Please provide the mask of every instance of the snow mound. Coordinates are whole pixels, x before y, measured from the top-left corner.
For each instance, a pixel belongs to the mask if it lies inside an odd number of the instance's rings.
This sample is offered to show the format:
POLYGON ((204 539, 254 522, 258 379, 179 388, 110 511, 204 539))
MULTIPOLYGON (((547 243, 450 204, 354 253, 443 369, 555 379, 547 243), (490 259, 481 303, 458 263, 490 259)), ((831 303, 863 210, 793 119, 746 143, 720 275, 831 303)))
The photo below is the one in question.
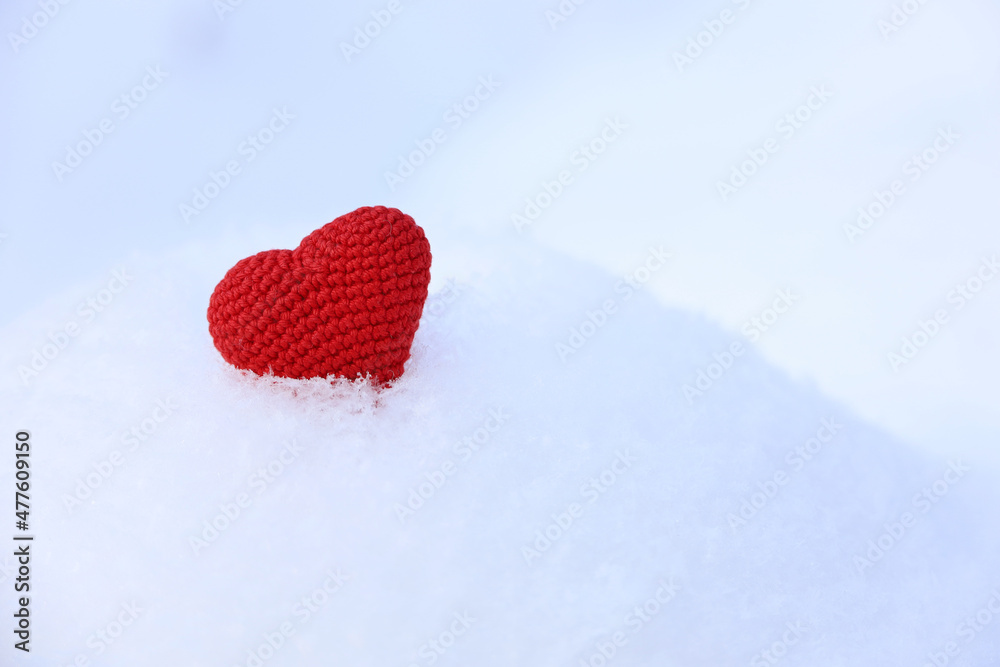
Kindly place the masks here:
POLYGON ((110 301, 91 317, 82 314, 104 283, 46 304, 5 330, 3 409, 6 424, 32 431, 35 490, 35 649, 26 665, 163 665, 681 665, 920 665, 956 649, 965 665, 990 665, 999 653, 998 535, 996 495, 970 462, 927 460, 764 362, 740 336, 658 302, 612 276, 529 243, 435 246, 435 282, 405 375, 380 392, 364 382, 293 381, 250 376, 226 366, 212 346, 204 316, 209 293, 242 250, 196 246, 160 259, 134 259, 110 301), (36 374, 27 373, 33 355, 73 321, 80 329, 36 374))

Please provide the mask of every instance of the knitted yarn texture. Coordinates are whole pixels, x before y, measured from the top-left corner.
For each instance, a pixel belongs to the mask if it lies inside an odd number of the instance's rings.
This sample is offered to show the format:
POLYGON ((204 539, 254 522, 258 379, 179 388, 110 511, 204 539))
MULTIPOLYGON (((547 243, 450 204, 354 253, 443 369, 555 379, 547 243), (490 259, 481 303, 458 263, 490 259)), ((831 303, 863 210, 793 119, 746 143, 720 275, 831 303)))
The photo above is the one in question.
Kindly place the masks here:
POLYGON ((430 278, 431 252, 423 231, 411 217, 396 209, 379 206, 360 208, 333 221, 305 237, 295 250, 268 250, 238 261, 218 284, 211 296, 207 313, 210 333, 217 349, 228 363, 261 375, 269 374, 292 378, 371 376, 380 384, 400 377, 420 320, 430 278))

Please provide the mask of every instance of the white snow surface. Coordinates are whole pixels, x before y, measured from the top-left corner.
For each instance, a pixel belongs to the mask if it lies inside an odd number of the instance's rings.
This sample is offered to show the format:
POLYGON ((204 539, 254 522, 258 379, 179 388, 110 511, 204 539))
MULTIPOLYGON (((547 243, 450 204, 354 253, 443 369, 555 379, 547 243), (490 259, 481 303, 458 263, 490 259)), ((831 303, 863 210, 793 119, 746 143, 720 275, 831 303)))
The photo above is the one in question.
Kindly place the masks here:
MULTIPOLYGON (((211 344, 205 317, 208 294, 234 261, 270 243, 292 248, 299 240, 286 233, 268 241, 248 234, 125 262, 132 282, 27 385, 3 376, 3 420, 31 426, 34 470, 34 653, 17 664, 106 666, 561 665, 921 665, 955 641, 962 665, 993 666, 1000 649, 1000 617, 973 633, 961 624, 991 603, 1000 585, 997 498, 985 472, 967 462, 927 458, 768 364, 751 345, 708 390, 689 404, 681 390, 739 337, 687 312, 665 307, 643 290, 628 298, 614 290, 618 277, 530 242, 460 235, 433 245, 435 284, 453 280, 459 296, 446 304, 440 290, 431 295, 403 378, 380 391, 363 382, 292 381, 246 375, 225 364, 211 344), (607 298, 618 307, 581 349, 563 362, 555 348, 607 298), (80 503, 67 502, 108 463, 116 450, 123 461, 80 503), (819 433, 828 441, 806 461, 788 453, 819 433), (947 477, 944 494, 922 504, 914 497, 947 477), (762 505, 745 523, 733 522, 744 500, 762 505), (879 539, 888 546, 869 567, 858 565, 879 539), (412 514, 399 514, 414 492, 428 495, 412 514), (250 498, 234 520, 224 520, 241 493, 250 498), (173 410, 160 424, 151 419, 159 400, 173 410), (132 427, 148 431, 133 449, 125 435, 132 427), (483 441, 478 451, 463 448, 466 437, 483 441), (261 484, 260 469, 279 473, 261 484), (290 638, 274 639, 283 624, 290 638)), ((5 363, 13 368, 36 342, 34 332, 76 317, 76 305, 105 284, 105 278, 44 303, 3 330, 5 363)))

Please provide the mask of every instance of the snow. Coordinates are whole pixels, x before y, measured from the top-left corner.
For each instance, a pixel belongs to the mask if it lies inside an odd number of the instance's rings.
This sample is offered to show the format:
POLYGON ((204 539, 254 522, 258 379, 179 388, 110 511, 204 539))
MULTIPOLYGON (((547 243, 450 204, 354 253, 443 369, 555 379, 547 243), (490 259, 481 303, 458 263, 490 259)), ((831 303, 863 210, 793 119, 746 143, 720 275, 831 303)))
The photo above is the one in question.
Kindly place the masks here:
MULTIPOLYGON (((244 375, 221 361, 206 332, 203 300, 218 279, 258 238, 236 239, 125 264, 132 281, 26 388, 4 386, 4 417, 32 427, 36 499, 36 647, 29 665, 68 665, 83 655, 95 665, 248 665, 268 635, 280 646, 266 665, 385 664, 524 664, 578 664, 614 647, 615 665, 747 664, 778 641, 792 640, 784 664, 918 664, 948 641, 960 641, 964 664, 988 665, 999 649, 995 622, 968 644, 954 635, 959 622, 988 603, 996 588, 996 497, 984 472, 961 461, 941 497, 915 504, 913 497, 946 475, 950 462, 923 457, 767 363, 750 345, 705 393, 689 402, 680 389, 733 343, 733 335, 694 315, 659 305, 645 287, 627 298, 613 290, 619 278, 533 244, 486 238, 438 245, 436 257, 462 257, 448 276, 455 286, 422 321, 404 377, 381 393, 363 382, 293 381, 244 375), (617 308, 576 353, 562 361, 555 347, 607 298, 617 308), (104 652, 98 631, 113 632, 123 605, 137 605, 138 616, 104 652), (897 534, 870 567, 861 560, 888 525, 897 534), (451 626, 464 632, 441 654, 428 641, 451 643, 451 626), (316 595, 312 612, 301 600, 316 595)), ((33 327, 5 330, 7 362, 30 343, 33 327)), ((74 312, 75 295, 50 303, 40 316, 74 312)))
MULTIPOLYGON (((939 2, 586 2, 553 28, 545 16, 559 2, 408 3, 360 53, 346 59, 339 45, 390 3, 240 3, 219 17, 211 0, 172 0, 168 3, 66 3, 31 38, 0 56, 3 89, 0 277, 8 287, 0 317, 0 422, 8 435, 29 428, 33 449, 33 654, 0 650, 0 665, 481 665, 993 665, 1000 654, 997 508, 1000 284, 985 279, 971 300, 954 296, 996 262, 998 9, 986 0, 939 2), (311 230, 361 205, 398 206, 425 227, 434 257, 430 297, 405 376, 384 392, 360 383, 295 382, 242 375, 222 362, 208 337, 205 313, 212 288, 237 260, 267 248, 293 248, 311 230), (734 19, 693 62, 678 68, 674 56, 728 8, 734 19), (898 181, 904 184, 888 211, 852 242, 843 229, 898 181), (70 174, 52 166, 107 118, 115 127, 70 174), (768 160, 723 202, 716 183, 763 149, 768 160), (894 371, 887 356, 934 320, 940 328, 909 362, 894 371), (435 151, 399 183, 384 176, 429 139, 435 151), (912 159, 941 137, 948 147, 915 180, 912 159), (553 201, 519 232, 511 218, 544 193, 553 201), (184 213, 214 176, 221 190, 197 216, 184 213), (879 34, 896 6, 919 7, 896 32, 879 34), (814 107, 793 133, 781 121, 811 100, 814 107), (478 106, 458 123, 452 106, 479 91, 478 106), (251 151, 248 136, 266 128, 275 140, 251 151), (582 159, 580 149, 599 136, 607 150, 582 159), (786 307, 766 330, 746 324, 786 307)), ((39 10, 38 0, 13 0, 0 7, 6 42, 39 10)), ((1 551, 0 615, 11 620, 14 558, 1 551)), ((12 456, 3 455, 0 476, 10 484, 12 456)))

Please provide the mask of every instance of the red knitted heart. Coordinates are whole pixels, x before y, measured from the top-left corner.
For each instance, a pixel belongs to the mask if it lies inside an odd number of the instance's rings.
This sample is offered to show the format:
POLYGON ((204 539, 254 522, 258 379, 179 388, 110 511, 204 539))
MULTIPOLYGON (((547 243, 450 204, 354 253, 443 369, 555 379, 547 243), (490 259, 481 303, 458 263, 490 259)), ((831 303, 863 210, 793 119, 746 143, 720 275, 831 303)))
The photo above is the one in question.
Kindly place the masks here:
POLYGON ((338 218, 307 236, 295 250, 270 250, 245 258, 228 271, 211 296, 208 311, 209 329, 216 347, 229 364, 263 375, 268 373, 293 378, 338 376, 352 378, 370 375, 380 384, 401 376, 420 319, 430 277, 431 252, 423 231, 411 217, 394 208, 364 207, 338 218))

